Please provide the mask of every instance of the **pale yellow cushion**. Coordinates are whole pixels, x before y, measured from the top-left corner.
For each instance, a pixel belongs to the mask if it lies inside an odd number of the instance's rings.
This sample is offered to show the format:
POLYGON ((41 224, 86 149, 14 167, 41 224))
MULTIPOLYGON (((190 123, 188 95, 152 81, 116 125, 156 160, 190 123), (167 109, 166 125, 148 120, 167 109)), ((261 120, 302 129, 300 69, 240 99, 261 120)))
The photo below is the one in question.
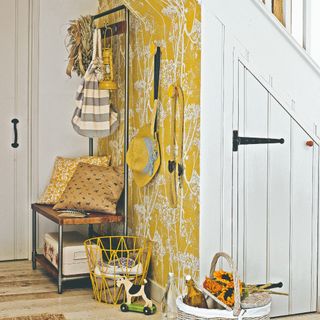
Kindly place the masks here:
POLYGON ((110 165, 110 156, 105 156, 97 157, 95 156, 90 157, 68 158, 61 157, 57 157, 55 161, 54 167, 50 181, 40 199, 36 202, 40 204, 55 205, 58 201, 65 189, 68 183, 72 177, 76 169, 77 165, 81 162, 102 166, 106 167, 110 165))
POLYGON ((124 185, 124 178, 123 174, 124 170, 123 166, 113 167, 106 167, 93 165, 85 163, 79 163, 72 177, 58 202, 53 209, 57 210, 62 209, 69 209, 82 210, 90 212, 100 212, 112 214, 116 214, 116 207, 124 185))

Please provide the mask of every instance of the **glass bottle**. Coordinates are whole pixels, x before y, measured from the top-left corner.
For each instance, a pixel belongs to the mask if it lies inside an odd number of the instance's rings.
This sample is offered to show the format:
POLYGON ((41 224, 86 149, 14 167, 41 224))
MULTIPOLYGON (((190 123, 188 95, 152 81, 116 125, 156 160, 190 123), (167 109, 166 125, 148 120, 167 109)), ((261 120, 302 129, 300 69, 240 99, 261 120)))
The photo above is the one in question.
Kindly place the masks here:
POLYGON ((173 273, 169 273, 168 278, 168 282, 167 284, 165 293, 162 300, 161 305, 162 319, 165 320, 170 320, 177 319, 177 311, 176 300, 178 296, 177 289, 175 283, 175 278, 173 273))

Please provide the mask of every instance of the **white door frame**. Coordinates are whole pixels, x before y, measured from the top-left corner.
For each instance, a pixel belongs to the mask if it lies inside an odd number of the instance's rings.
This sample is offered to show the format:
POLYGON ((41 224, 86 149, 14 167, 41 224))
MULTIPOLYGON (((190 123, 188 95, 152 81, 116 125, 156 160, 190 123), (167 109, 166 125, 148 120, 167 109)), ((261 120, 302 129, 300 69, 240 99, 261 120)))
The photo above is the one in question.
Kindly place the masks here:
POLYGON ((39 133, 38 126, 39 102, 38 104, 39 96, 39 30, 40 8, 40 0, 29 0, 29 76, 29 86, 28 90, 29 94, 28 108, 29 120, 28 126, 29 128, 28 151, 28 179, 29 191, 28 189, 29 199, 28 208, 30 212, 28 228, 29 242, 29 260, 31 260, 32 248, 32 226, 31 203, 37 199, 39 189, 38 158, 38 145, 39 133))
MULTIPOLYGON (((233 126, 233 130, 239 129, 238 127, 239 93, 239 63, 243 65, 244 69, 248 71, 270 94, 280 105, 283 109, 316 144, 320 147, 320 139, 318 136, 317 128, 315 125, 312 131, 303 121, 301 121, 292 108, 284 98, 262 77, 252 63, 249 63, 235 48, 234 53, 234 90, 233 119, 232 118, 233 126)), ((235 261, 238 261, 237 238, 238 240, 238 213, 236 208, 238 207, 238 173, 238 161, 238 154, 233 151, 232 158, 232 204, 232 255, 235 261)), ((318 237, 317 250, 317 270, 318 274, 317 279, 318 279, 316 297, 316 306, 317 312, 320 312, 320 249, 320 221, 319 216, 320 212, 319 208, 320 204, 320 197, 318 196, 316 205, 318 214, 317 239, 318 237)), ((319 184, 320 152, 318 154, 318 164, 314 163, 318 168, 318 182, 319 184)))

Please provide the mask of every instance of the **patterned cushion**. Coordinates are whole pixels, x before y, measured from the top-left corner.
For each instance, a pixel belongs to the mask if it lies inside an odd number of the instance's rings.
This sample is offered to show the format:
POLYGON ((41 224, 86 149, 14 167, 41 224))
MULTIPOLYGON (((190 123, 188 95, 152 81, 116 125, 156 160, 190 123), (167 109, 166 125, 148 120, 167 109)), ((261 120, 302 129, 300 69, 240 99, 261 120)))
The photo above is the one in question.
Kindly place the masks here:
POLYGON ((42 204, 55 205, 58 201, 63 192, 74 173, 79 162, 82 162, 97 165, 106 166, 110 166, 110 157, 108 156, 97 157, 96 155, 92 157, 68 158, 58 157, 56 158, 51 178, 49 184, 40 198, 36 203, 42 204))
POLYGON ((90 212, 94 211, 112 214, 116 214, 116 206, 121 194, 124 185, 123 166, 113 167, 105 167, 93 165, 85 163, 79 163, 74 174, 58 202, 54 207, 55 210, 64 209, 71 209, 82 210, 90 212))

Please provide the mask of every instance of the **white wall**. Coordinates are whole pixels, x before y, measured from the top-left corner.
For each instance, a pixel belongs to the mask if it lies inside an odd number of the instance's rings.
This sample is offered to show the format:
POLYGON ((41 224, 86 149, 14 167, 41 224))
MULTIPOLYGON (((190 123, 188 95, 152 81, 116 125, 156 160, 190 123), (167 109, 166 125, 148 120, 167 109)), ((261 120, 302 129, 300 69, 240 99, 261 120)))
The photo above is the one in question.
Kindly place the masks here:
MULTIPOLYGON (((84 155, 88 155, 88 139, 77 134, 73 129, 71 123, 71 119, 75 106, 74 100, 75 92, 81 80, 74 74, 71 80, 65 73, 68 54, 65 45, 66 32, 69 20, 75 19, 82 15, 95 14, 97 9, 98 4, 96 0, 40 0, 39 34, 39 109, 38 122, 39 126, 38 139, 38 183, 39 187, 38 194, 42 192, 49 181, 54 162, 56 156, 65 156, 70 157, 84 155)), ((41 240, 41 235, 49 230, 55 230, 55 225, 44 219, 40 219, 40 246, 42 245, 41 240)))

